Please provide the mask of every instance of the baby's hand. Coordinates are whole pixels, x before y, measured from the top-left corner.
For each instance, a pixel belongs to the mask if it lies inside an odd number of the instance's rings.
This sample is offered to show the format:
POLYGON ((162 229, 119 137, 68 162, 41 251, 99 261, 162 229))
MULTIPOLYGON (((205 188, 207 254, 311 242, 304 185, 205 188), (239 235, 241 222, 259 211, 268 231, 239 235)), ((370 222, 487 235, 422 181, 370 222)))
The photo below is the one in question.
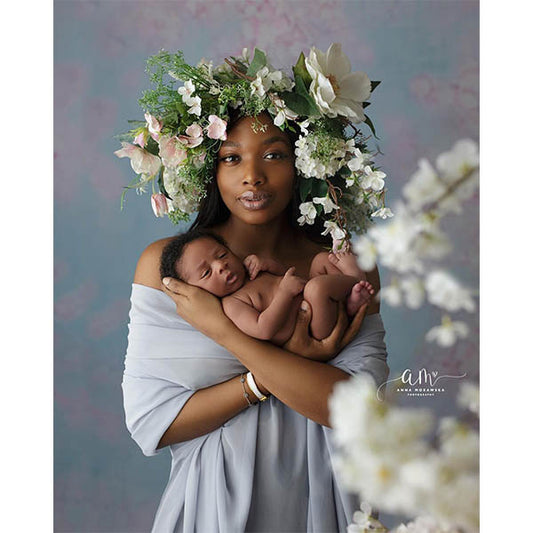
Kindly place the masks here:
POLYGON ((295 296, 299 294, 303 291, 306 281, 299 277, 294 275, 295 267, 290 267, 287 271, 284 276, 279 285, 279 289, 285 293, 295 296))
POLYGON ((255 254, 251 254, 244 259, 243 263, 248 273, 251 280, 255 279, 258 274, 262 271, 266 270, 265 261, 256 255, 255 254))

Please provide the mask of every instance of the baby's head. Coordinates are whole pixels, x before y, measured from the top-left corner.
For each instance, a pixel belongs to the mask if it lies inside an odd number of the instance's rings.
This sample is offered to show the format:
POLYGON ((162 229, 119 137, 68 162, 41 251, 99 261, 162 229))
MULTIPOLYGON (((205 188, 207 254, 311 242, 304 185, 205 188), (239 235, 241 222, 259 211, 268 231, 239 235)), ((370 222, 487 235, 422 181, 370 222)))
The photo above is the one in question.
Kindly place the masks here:
POLYGON ((219 297, 229 295, 243 286, 246 276, 246 272, 241 260, 230 251, 222 238, 204 230, 194 230, 175 237, 166 245, 162 253, 160 267, 161 278, 168 277, 173 277, 195 286, 202 288, 219 297))

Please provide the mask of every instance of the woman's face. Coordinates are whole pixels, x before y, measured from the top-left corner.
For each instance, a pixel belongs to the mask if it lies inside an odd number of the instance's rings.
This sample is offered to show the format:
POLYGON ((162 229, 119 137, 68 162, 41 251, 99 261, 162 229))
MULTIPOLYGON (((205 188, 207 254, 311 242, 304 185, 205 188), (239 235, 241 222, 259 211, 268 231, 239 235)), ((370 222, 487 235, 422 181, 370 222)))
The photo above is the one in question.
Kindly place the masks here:
POLYGON ((248 117, 240 119, 230 130, 218 153, 217 182, 221 197, 233 216, 249 224, 258 225, 269 223, 284 213, 292 198, 295 175, 293 150, 288 136, 275 126, 268 115, 262 114, 256 118, 248 117), (254 120, 258 120, 266 126, 265 130, 255 133, 252 127, 254 120))

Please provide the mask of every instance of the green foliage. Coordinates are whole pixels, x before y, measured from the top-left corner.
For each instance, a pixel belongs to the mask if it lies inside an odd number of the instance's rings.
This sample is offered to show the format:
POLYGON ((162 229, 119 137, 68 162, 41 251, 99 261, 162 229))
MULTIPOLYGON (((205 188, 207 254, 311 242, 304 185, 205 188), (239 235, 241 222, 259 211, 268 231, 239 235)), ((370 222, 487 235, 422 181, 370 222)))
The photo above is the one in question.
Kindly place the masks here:
POLYGON ((299 77, 303 82, 305 86, 306 90, 311 86, 312 78, 307 69, 305 63, 305 55, 301 52, 297 62, 293 69, 294 78, 299 77))
POLYGON ((246 72, 246 76, 255 77, 258 71, 267 65, 267 57, 264 51, 263 51, 255 47, 254 52, 254 56, 252 61, 246 72))

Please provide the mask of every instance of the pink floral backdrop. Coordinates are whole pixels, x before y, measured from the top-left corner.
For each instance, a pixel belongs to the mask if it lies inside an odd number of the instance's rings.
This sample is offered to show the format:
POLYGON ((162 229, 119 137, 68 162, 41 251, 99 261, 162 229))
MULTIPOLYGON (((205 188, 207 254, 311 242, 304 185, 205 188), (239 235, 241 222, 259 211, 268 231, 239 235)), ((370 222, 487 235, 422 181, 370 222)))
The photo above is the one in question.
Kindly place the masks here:
MULTIPOLYGON (((128 435, 124 424, 120 386, 126 342, 130 286, 137 258, 147 243, 178 231, 168 221, 154 218, 148 197, 128 196, 124 212, 120 212, 120 193, 132 177, 129 165, 111 155, 120 145, 113 136, 127 127, 127 120, 143 116, 135 103, 142 90, 148 88, 144 67, 145 58, 163 48, 169 50, 181 49, 192 63, 205 57, 221 63, 225 56, 239 54, 243 47, 266 49, 274 66, 291 67, 302 49, 306 54, 311 44, 325 51, 331 42, 340 42, 355 69, 383 82, 373 94, 369 112, 379 135, 380 163, 387 174, 389 203, 395 200, 422 156, 432 160, 463 136, 478 140, 479 112, 478 2, 471 1, 260 1, 55 1, 55 115, 54 119, 55 207, 55 531, 148 531, 167 477, 168 456, 145 458, 128 435)), ((392 377, 406 368, 429 368, 467 374, 475 379, 478 373, 478 314, 466 317, 472 331, 467 341, 446 350, 425 343, 424 332, 440 320, 439 312, 429 307, 413 312, 383 306, 392 377)), ((447 266, 475 291, 478 287, 478 197, 469 200, 462 214, 449 221, 446 228, 455 235, 453 255, 447 266)), ((447 395, 417 401, 443 411, 451 408, 453 390, 447 395)), ((382 271, 382 284, 388 283, 388 272, 382 271)))

